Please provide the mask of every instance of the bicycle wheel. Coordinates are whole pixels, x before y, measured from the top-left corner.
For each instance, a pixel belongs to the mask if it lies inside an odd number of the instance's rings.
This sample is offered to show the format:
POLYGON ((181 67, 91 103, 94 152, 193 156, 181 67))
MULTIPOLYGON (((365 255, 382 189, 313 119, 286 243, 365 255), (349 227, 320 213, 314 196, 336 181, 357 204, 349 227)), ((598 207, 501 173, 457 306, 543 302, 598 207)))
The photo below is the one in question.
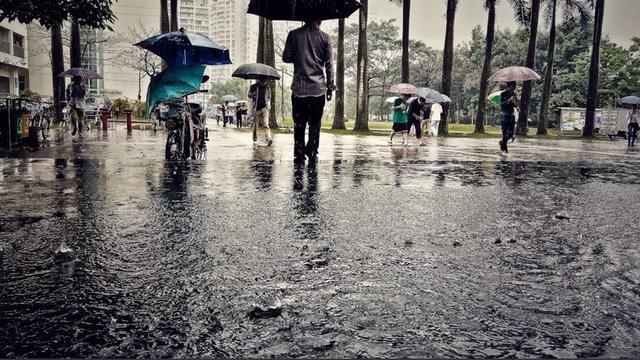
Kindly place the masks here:
POLYGON ((165 160, 182 160, 182 137, 179 130, 174 130, 169 133, 167 137, 167 141, 165 149, 165 160))

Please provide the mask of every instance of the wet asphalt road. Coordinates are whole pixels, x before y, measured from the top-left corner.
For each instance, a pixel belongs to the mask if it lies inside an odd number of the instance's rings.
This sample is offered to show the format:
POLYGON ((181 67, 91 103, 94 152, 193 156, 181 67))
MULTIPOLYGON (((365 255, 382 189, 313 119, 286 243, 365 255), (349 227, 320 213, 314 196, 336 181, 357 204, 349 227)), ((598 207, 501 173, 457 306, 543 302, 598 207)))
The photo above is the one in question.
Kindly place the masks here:
POLYGON ((211 356, 374 357, 434 356, 457 357, 640 357, 640 257, 638 228, 640 179, 640 151, 627 151, 622 142, 546 141, 517 141, 506 160, 497 155, 497 140, 436 139, 424 147, 387 147, 385 137, 321 136, 320 160, 316 166, 295 167, 291 160, 292 134, 276 135, 273 147, 252 147, 250 134, 216 128, 205 160, 169 164, 163 160, 163 133, 136 132, 130 137, 120 128, 105 135, 95 131, 78 141, 56 134, 58 145, 0 160, 0 357, 207 357, 211 356), (247 315, 256 305, 263 308, 280 304, 281 316, 257 319, 247 315))

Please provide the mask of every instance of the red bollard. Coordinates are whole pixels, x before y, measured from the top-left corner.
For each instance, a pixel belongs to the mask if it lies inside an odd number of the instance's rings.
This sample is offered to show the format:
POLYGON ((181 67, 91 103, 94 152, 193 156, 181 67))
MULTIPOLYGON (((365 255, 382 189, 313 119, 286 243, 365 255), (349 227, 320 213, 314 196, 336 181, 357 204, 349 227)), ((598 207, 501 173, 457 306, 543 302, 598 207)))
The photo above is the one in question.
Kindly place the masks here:
POLYGON ((124 111, 126 115, 126 121, 127 131, 130 135, 132 132, 132 116, 133 110, 126 109, 128 110, 124 110, 124 111))
POLYGON ((108 122, 109 110, 107 109, 101 109, 100 111, 101 115, 102 125, 102 129, 104 132, 108 131, 108 122))

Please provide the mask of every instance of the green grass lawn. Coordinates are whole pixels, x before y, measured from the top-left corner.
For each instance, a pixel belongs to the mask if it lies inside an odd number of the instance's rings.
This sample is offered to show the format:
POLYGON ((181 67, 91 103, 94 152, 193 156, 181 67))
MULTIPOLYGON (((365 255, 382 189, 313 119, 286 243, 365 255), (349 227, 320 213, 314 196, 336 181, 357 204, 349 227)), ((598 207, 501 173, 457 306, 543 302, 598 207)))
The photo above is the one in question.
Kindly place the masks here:
MULTIPOLYGON (((342 135, 356 135, 360 136, 369 135, 387 135, 392 127, 392 122, 386 121, 371 121, 368 123, 370 131, 362 133, 362 132, 355 133, 352 131, 355 121, 349 119, 346 124, 346 130, 331 130, 333 119, 326 119, 321 122, 322 131, 342 135)), ((481 138, 497 138, 501 137, 501 126, 485 126, 485 134, 474 134, 474 125, 468 124, 449 124, 449 137, 456 137, 481 138)), ((549 129, 548 135, 542 136, 536 136, 537 128, 529 127, 529 137, 543 139, 577 139, 582 137, 580 131, 565 131, 560 133, 558 129, 549 129)), ((293 126, 293 122, 291 118, 287 118, 282 123, 283 129, 274 131, 278 132, 289 132, 293 126)), ((134 121, 148 121, 148 119, 141 119, 135 118, 134 121)), ((135 129, 137 124, 133 124, 135 129)))

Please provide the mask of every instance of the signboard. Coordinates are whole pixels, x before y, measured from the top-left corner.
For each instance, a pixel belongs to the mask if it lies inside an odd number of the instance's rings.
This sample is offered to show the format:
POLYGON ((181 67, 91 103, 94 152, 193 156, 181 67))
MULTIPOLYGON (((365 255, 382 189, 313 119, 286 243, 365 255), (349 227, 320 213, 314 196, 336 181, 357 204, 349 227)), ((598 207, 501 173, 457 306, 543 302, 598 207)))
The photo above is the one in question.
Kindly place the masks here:
MULTIPOLYGON (((584 127, 586 116, 586 109, 582 108, 560 108, 561 112, 561 131, 570 131, 574 130, 581 131, 584 127)), ((613 111, 600 109, 596 109, 594 129, 600 129, 605 125, 617 121, 618 114, 617 111, 613 111)))

